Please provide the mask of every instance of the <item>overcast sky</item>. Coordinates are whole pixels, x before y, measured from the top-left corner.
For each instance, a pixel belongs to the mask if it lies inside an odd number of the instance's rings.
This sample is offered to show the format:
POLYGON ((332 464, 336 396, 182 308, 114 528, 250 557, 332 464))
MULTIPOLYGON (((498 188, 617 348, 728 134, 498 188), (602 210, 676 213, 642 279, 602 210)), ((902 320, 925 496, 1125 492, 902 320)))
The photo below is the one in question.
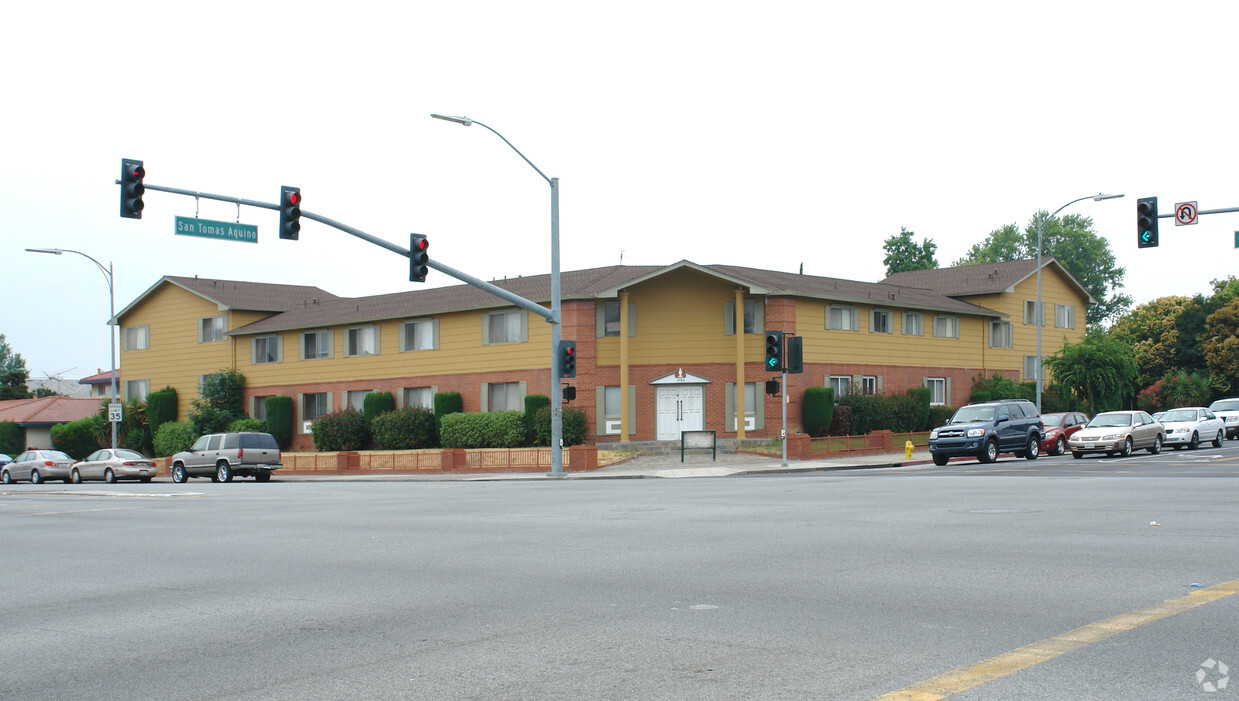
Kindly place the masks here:
MULTIPOLYGON (((34 375, 86 376, 108 366, 106 282, 86 258, 25 253, 27 246, 76 249, 115 266, 116 306, 121 309, 166 274, 315 285, 347 297, 421 288, 407 279, 407 259, 322 225, 304 220, 300 242, 278 240, 275 211, 241 207, 240 222, 259 226, 257 245, 176 236, 173 217, 195 215, 194 198, 149 191, 142 220, 120 219, 117 179, 122 157, 144 160, 148 183, 275 203, 281 184, 301 187, 305 208, 407 247, 410 231, 428 235, 431 257, 483 279, 549 273, 549 186, 493 133, 429 118, 431 112, 469 116, 495 128, 561 186, 561 253, 563 270, 618 264, 737 264, 868 281, 884 277, 882 242, 904 227, 937 243, 939 263, 947 267, 994 229, 1097 192, 1126 193, 1125 199, 1075 204, 1066 211, 1091 216, 1126 271, 1126 291, 1139 303, 1164 295, 1206 293, 1210 280, 1239 272, 1239 214, 1210 214, 1189 228, 1162 219, 1160 248, 1136 249, 1135 199, 1157 195, 1163 212, 1192 199, 1204 210, 1239 206, 1235 29, 1239 3, 1032 2, 518 2, 9 3, 0 17, 0 65, 4 66, 0 185, 0 330, 34 375)), ((202 218, 236 221, 236 205, 202 200, 196 209, 202 218)), ((457 283, 433 270, 427 286, 457 283)))

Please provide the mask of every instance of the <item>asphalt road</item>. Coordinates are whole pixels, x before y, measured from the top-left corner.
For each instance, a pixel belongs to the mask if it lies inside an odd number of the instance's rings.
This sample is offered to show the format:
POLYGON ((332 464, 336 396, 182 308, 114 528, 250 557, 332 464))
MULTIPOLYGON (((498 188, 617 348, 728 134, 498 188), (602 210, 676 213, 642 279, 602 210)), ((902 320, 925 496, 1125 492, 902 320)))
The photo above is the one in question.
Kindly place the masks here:
POLYGON ((1219 662, 1239 672, 1239 558, 1239 441, 1222 447, 1124 458, 1048 458, 877 470, 707 479, 337 483, 309 482, 7 486, 0 494, 0 699, 371 699, 375 698, 452 699, 867 699, 921 684, 958 691, 958 699, 1225 699, 1204 687, 1221 681, 1219 662))

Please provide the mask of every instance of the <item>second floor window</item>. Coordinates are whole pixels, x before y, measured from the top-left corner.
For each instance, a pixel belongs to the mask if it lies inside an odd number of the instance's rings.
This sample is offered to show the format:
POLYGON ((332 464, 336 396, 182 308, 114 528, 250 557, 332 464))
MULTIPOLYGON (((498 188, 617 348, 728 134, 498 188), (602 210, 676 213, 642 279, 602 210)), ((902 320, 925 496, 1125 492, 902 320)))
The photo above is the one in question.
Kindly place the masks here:
POLYGON ((1074 316, 1075 307, 1071 305, 1065 305, 1055 304, 1055 326, 1059 328, 1075 328, 1075 323, 1074 316))
POLYGON ((130 351, 137 350, 144 350, 149 348, 149 326, 138 326, 136 327, 124 327, 122 335, 122 350, 130 351))
POLYGON ((826 328, 834 330, 843 330, 854 331, 858 330, 858 310, 853 307, 845 307, 831 306, 827 308, 826 319, 826 328))
POLYGON ((485 331, 484 344, 514 343, 523 341, 525 332, 524 315, 520 309, 500 312, 490 312, 485 317, 485 331))
MULTIPOLYGON (((759 334, 764 332, 764 322, 761 317, 764 310, 757 299, 747 298, 743 300, 743 333, 748 334, 759 334)), ((725 318, 724 331, 725 335, 735 335, 735 302, 725 302, 725 318)))
POLYGON ((993 321, 990 325, 990 339, 989 343, 990 347, 1005 348, 1013 347, 1012 326, 1009 322, 999 321, 993 321))
POLYGON ((199 342, 203 343, 220 341, 224 340, 225 328, 225 318, 221 316, 201 318, 199 321, 199 342))
POLYGON ((884 310, 878 310, 876 309, 871 311, 870 331, 877 333, 893 333, 891 312, 884 310))
POLYGON ((923 314, 912 312, 903 312, 903 335, 924 336, 923 319, 923 314))
POLYGON ((959 318, 955 316, 939 315, 934 317, 933 335, 936 337, 955 338, 959 338, 959 318))
POLYGON ((302 359, 314 359, 327 358, 331 356, 331 332, 324 330, 306 332, 302 334, 302 359))
POLYGON ((253 339, 253 356, 252 360, 253 364, 275 363, 280 361, 280 337, 276 335, 259 337, 253 339))
POLYGON ((345 356, 374 355, 378 353, 378 326, 365 326, 350 328, 346 332, 345 351, 345 356))

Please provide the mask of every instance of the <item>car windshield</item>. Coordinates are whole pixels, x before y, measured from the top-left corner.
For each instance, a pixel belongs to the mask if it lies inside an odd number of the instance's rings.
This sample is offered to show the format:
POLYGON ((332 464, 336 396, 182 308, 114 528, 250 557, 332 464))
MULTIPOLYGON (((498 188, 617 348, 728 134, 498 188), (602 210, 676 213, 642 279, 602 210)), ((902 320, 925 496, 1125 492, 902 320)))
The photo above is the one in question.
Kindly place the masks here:
POLYGON ((994 421, 996 408, 992 406, 967 407, 967 406, 959 409, 951 419, 951 423, 965 423, 985 421, 994 421))
POLYGON ((43 459, 58 460, 73 460, 68 455, 60 451, 42 451, 41 456, 42 454, 43 459))
POLYGON ((1043 415, 1042 418, 1044 426, 1049 427, 1060 426, 1063 422, 1065 416, 1043 415))
POLYGON ((1093 418, 1088 425, 1090 427, 1123 427, 1130 426, 1132 421, 1132 416, 1129 414, 1117 414, 1101 414, 1093 418))
POLYGON ((1228 400, 1220 400, 1213 403, 1209 406, 1210 410, 1215 412, 1220 411, 1239 411, 1239 399, 1230 399, 1228 400))
POLYGON ((135 451, 126 449, 119 449, 115 451, 116 458, 129 459, 145 459, 143 455, 135 451))
POLYGON ((1176 422, 1195 421, 1197 418, 1197 412, 1194 410, 1172 410, 1165 413, 1160 417, 1160 421, 1164 422, 1176 422))

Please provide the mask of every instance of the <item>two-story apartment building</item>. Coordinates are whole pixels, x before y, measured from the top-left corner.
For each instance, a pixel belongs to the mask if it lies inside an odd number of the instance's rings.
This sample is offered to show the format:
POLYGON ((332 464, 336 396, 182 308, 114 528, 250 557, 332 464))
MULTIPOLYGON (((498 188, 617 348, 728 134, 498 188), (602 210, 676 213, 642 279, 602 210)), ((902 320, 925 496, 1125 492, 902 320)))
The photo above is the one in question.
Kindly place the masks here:
MULTIPOLYGON (((1042 313, 1036 312, 1036 260, 899 274, 877 284, 728 265, 613 266, 561 273, 563 338, 577 341, 576 398, 571 405, 585 411, 594 441, 678 439, 680 430, 715 429, 722 436, 778 436, 781 398, 764 394, 764 331, 775 328, 804 338, 804 373, 788 377, 789 430, 800 427, 799 400, 807 386, 834 386, 837 392, 902 392, 912 387, 930 387, 934 404, 963 404, 977 374, 1033 377, 1036 323, 1041 320, 1045 354, 1082 337, 1088 294, 1053 258, 1044 260, 1042 313)), ((543 320, 473 287, 461 285, 357 298, 341 298, 316 287, 165 276, 120 312, 123 394, 130 399, 170 385, 178 390, 180 417, 185 417, 203 376, 229 367, 244 374, 250 415, 262 418, 265 396, 284 395, 296 400, 295 448, 310 448, 309 421, 348 406, 360 407, 367 392, 391 391, 401 406, 429 406, 437 391, 460 391, 467 411, 522 409, 525 394, 561 395, 550 379, 550 326, 543 320)), ((549 275, 494 282, 522 297, 549 306, 549 275)))

